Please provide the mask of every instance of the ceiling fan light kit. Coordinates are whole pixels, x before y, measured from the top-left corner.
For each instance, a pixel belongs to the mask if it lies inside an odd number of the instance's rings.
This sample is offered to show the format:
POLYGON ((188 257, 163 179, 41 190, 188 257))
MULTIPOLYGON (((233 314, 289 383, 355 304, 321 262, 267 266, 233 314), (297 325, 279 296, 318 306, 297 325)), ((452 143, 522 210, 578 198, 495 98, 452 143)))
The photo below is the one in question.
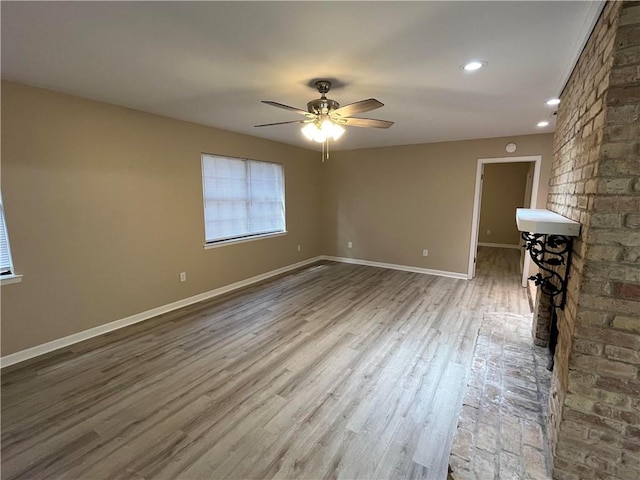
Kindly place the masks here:
POLYGON ((336 101, 325 97, 331 87, 331 82, 327 80, 317 80, 314 85, 321 95, 320 99, 314 99, 307 103, 307 111, 272 101, 261 101, 265 104, 292 111, 307 117, 302 120, 256 125, 258 127, 297 123, 303 123, 302 132, 307 139, 323 144, 323 161, 328 155, 328 143, 330 139, 337 141, 345 132, 344 126, 383 128, 389 128, 394 122, 383 120, 352 117, 355 115, 381 107, 385 105, 373 98, 349 104, 343 107, 336 101))
POLYGON ((346 130, 342 127, 334 123, 330 120, 325 120, 317 126, 317 122, 309 123, 302 128, 302 132, 307 139, 320 143, 327 141, 330 138, 335 141, 341 137, 346 130))

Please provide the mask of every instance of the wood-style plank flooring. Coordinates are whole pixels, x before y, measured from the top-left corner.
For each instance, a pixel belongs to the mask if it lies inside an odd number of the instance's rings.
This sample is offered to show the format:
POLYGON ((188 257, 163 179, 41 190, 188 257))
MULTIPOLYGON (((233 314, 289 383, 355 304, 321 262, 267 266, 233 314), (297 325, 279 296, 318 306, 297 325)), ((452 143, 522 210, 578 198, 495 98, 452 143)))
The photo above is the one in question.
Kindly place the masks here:
POLYGON ((470 281, 330 262, 315 266, 76 345, 2 373, 2 479, 257 479, 280 478, 317 479, 331 478, 390 479, 413 478, 444 479, 476 336, 484 311, 529 312, 525 290, 519 286, 518 251, 482 247, 479 253, 477 278, 470 281))

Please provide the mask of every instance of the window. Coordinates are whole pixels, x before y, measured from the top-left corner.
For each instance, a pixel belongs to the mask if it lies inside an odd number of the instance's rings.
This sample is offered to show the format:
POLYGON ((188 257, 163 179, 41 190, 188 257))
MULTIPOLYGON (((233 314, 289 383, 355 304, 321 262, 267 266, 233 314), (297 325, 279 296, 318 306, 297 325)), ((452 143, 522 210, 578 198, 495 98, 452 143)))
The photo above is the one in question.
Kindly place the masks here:
POLYGON ((282 164, 203 154, 202 160, 205 231, 206 244, 243 239, 285 232, 284 170, 282 164))
POLYGON ((14 274, 9 243, 4 216, 4 209, 1 196, 0 194, 0 276, 6 276, 14 274))

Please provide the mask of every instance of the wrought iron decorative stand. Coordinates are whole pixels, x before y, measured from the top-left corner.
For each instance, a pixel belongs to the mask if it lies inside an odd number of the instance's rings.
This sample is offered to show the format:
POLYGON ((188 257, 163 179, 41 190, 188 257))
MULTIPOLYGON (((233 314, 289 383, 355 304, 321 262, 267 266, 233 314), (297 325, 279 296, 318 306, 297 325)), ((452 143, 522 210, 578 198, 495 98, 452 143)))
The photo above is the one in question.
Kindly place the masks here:
POLYGON ((572 237, 557 235, 522 232, 521 236, 525 243, 525 247, 529 252, 533 261, 541 270, 535 275, 528 278, 541 287, 541 291, 550 297, 553 308, 563 310, 566 300, 568 273, 572 250, 572 237), (562 274, 552 268, 565 265, 562 274))
POLYGON ((534 282, 536 286, 540 286, 541 291, 549 296, 551 305, 551 318, 549 346, 550 358, 547 368, 553 370, 554 355, 558 337, 557 316, 557 309, 563 310, 566 302, 568 274, 572 251, 572 237, 557 235, 522 232, 521 236, 525 243, 525 247, 529 252, 533 261, 541 270, 535 275, 528 278, 534 282), (564 266, 560 274, 555 267, 564 266))

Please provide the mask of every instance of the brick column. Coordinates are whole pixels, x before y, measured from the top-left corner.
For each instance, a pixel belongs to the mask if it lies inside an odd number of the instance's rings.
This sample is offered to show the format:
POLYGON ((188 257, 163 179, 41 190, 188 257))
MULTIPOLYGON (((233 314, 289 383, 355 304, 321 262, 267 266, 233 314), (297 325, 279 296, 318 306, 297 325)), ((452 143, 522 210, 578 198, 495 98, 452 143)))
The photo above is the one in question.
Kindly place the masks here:
POLYGON ((560 334, 556 354, 549 407, 548 430, 554 465, 554 478, 575 480, 640 478, 640 2, 608 2, 562 94, 554 143, 554 158, 547 208, 582 223, 582 231, 574 246, 566 308, 558 316, 560 334))
POLYGON ((534 321, 532 324, 532 334, 535 345, 542 346, 548 346, 550 337, 551 324, 552 314, 550 297, 538 289, 536 296, 536 302, 533 319, 534 317, 534 321))

